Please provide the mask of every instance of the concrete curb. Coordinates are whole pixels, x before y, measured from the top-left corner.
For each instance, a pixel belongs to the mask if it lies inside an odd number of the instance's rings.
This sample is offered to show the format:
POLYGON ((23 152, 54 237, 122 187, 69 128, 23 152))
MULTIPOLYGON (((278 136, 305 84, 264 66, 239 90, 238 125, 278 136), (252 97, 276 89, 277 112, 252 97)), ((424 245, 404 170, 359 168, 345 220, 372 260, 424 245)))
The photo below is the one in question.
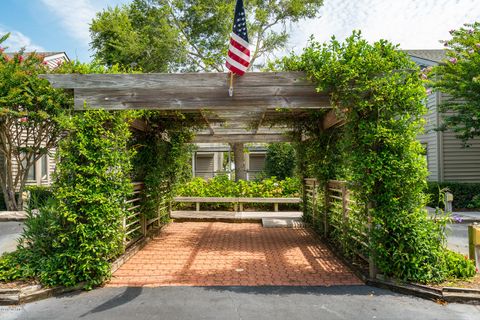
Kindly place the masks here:
POLYGON ((24 211, 0 211, 0 222, 9 221, 23 221, 27 219, 27 213, 24 211))
POLYGON ((456 303, 480 305, 480 290, 474 289, 450 287, 439 288, 435 288, 423 285, 396 282, 389 280, 367 279, 366 284, 384 289, 388 289, 394 292, 416 296, 425 299, 436 301, 442 301, 450 303, 456 303))
POLYGON ((45 288, 40 285, 35 285, 29 286, 19 289, 0 289, 0 305, 17 305, 44 299, 62 294, 83 289, 85 283, 81 283, 77 285, 72 287, 63 287, 45 288))

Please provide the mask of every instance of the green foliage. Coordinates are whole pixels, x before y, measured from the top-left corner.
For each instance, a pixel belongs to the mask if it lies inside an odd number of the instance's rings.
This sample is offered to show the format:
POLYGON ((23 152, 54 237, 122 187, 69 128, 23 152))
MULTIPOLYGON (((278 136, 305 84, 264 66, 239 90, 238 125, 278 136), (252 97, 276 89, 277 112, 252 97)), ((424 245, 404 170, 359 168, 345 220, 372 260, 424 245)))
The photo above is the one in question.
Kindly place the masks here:
POLYGON ((480 208, 480 183, 470 183, 448 182, 429 182, 427 191, 429 196, 429 200, 428 205, 432 207, 443 206, 443 201, 440 201, 439 196, 439 190, 446 189, 454 195, 454 199, 453 203, 454 209, 463 209, 467 208, 471 209, 476 208, 474 209, 480 208))
MULTIPOLYGON (((92 44, 97 60, 106 65, 120 64, 124 66, 137 65, 146 72, 185 71, 222 71, 228 47, 229 35, 232 29, 235 0, 134 0, 131 4, 120 7, 109 8, 97 14, 91 25, 92 44)), ((252 47, 252 64, 260 57, 269 52, 284 48, 289 40, 288 24, 317 16, 318 10, 322 4, 323 0, 297 0, 275 1, 252 0, 244 2, 248 20, 247 26, 252 47)))
POLYGON ((203 197, 258 197, 262 198, 271 197, 300 197, 300 183, 298 179, 289 177, 283 180, 279 180, 275 177, 269 178, 259 181, 249 181, 241 180, 237 182, 231 180, 224 174, 208 180, 201 178, 196 178, 189 182, 179 187, 178 192, 178 196, 203 197))
POLYGON ((61 159, 57 166, 53 192, 56 201, 41 208, 38 216, 30 216, 26 223, 26 227, 17 251, 0 261, 0 279, 7 280, 32 277, 38 278, 43 284, 51 286, 58 285, 71 286, 85 281, 87 288, 100 284, 110 275, 110 261, 122 252, 122 219, 126 213, 125 200, 132 191, 130 178, 132 151, 127 150, 127 142, 130 136, 129 123, 131 112, 119 112, 113 113, 101 110, 82 112, 63 124, 70 133, 61 141, 58 155, 61 159))
POLYGON ((163 217, 164 223, 168 216, 168 208, 169 202, 175 194, 177 186, 188 181, 191 176, 191 145, 188 144, 193 137, 192 130, 195 126, 192 118, 182 114, 171 115, 167 118, 160 112, 150 112, 143 113, 149 129, 145 132, 139 133, 133 138, 133 144, 139 152, 134 159, 135 177, 135 181, 144 181, 145 185, 145 197, 143 203, 143 212, 147 217, 152 218, 159 215, 163 217))
POLYGON ((465 24, 461 29, 449 31, 453 38, 444 42, 446 49, 447 60, 433 69, 432 84, 435 89, 448 95, 441 107, 441 111, 445 112, 450 111, 448 114, 444 115, 444 128, 452 128, 459 138, 466 143, 471 139, 480 135, 480 22, 476 22, 472 24, 465 24))
MULTIPOLYGON (((63 118, 69 115, 73 103, 71 94, 61 90, 52 88, 47 80, 39 78, 39 74, 53 73, 43 61, 43 57, 33 53, 27 55, 22 51, 16 53, 12 56, 8 56, 4 53, 4 49, 0 47, 0 146, 0 184, 6 206, 8 210, 22 210, 22 197, 15 198, 15 192, 22 192, 26 182, 29 170, 34 164, 38 160, 57 144, 62 132, 61 123, 63 118), (18 174, 13 174, 18 170, 18 174), (8 159, 13 161, 4 161, 8 159)), ((7 37, 3 35, 0 39, 0 43, 7 37)))
POLYGON ((25 190, 30 192, 30 199, 28 205, 28 207, 34 209, 45 206, 49 200, 53 199, 53 195, 50 187, 46 186, 26 186, 25 190))
MULTIPOLYGON (((423 192, 426 187, 427 168, 420 143, 416 139, 423 126, 425 90, 418 67, 402 52, 397 47, 383 40, 370 44, 361 37, 359 32, 355 32, 342 43, 334 39, 324 44, 313 42, 304 51, 302 55, 288 57, 276 64, 283 69, 306 71, 309 78, 317 84, 317 91, 330 95, 332 105, 338 114, 342 113, 347 123, 339 130, 322 131, 318 124, 324 113, 314 113, 291 125, 301 134, 310 138, 297 144, 300 159, 306 158, 300 166, 304 171, 303 176, 314 174, 323 184, 330 179, 350 181, 349 188, 355 195, 359 218, 365 222, 370 215, 373 227, 368 240, 376 264, 383 274, 401 279, 422 282, 443 280, 449 273, 444 230, 446 219, 435 221, 429 218, 425 209, 426 198, 423 192)), ((338 235, 330 234, 341 244, 342 240, 338 235)))
POLYGON ((448 273, 447 278, 459 278, 461 279, 468 278, 475 276, 476 272, 476 268, 474 263, 465 256, 461 254, 448 250, 446 256, 446 260, 448 273))
POLYGON ((268 146, 265 163, 265 169, 267 176, 273 177, 277 177, 279 180, 283 180, 287 177, 292 177, 296 166, 296 161, 295 148, 289 143, 273 143, 268 146))

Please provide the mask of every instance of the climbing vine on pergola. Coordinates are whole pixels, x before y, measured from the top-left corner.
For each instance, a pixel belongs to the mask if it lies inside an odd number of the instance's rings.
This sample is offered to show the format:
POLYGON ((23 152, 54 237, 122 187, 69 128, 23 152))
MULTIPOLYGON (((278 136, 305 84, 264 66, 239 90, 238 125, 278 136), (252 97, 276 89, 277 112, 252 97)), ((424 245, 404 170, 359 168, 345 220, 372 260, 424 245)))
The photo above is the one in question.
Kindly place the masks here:
POLYGON ((427 170, 422 148, 416 137, 422 131, 425 92, 417 67, 395 46, 385 41, 369 44, 355 33, 343 43, 333 40, 327 44, 312 43, 301 55, 288 57, 276 64, 280 72, 250 73, 236 80, 235 97, 228 97, 227 74, 73 74, 44 76, 57 88, 73 89, 76 109, 95 108, 101 110, 79 113, 72 121, 77 124, 60 149, 61 157, 70 160, 62 165, 54 194, 60 195, 56 205, 43 210, 33 229, 54 231, 54 242, 30 232, 23 249, 0 260, 0 281, 36 277, 51 285, 71 285, 83 281, 89 286, 99 284, 109 276, 109 262, 121 250, 120 237, 124 231, 118 218, 126 215, 129 187, 133 173, 144 180, 150 199, 145 209, 158 212, 158 202, 171 195, 157 188, 161 181, 170 187, 180 169, 174 164, 184 152, 185 142, 269 142, 296 139, 301 172, 304 177, 315 177, 324 185, 329 179, 346 180, 358 206, 362 210, 360 218, 370 222, 369 253, 382 273, 402 279, 425 282, 442 280, 450 276, 466 275, 452 270, 462 263, 470 272, 474 266, 458 255, 446 250, 443 224, 431 220, 424 209, 427 170), (133 153, 129 147, 143 153, 132 172, 133 153), (159 112, 129 113, 130 109, 163 110, 159 112), (132 140, 129 131, 132 127, 143 133, 132 140), (193 136, 190 128, 196 126, 205 127, 193 136), (100 229, 108 227, 108 237, 102 239, 100 229), (84 187, 88 198, 78 195, 79 187, 84 187), (159 180, 154 177, 158 174, 165 174, 159 180), (88 203, 88 210, 80 209, 88 203))
POLYGON ((402 279, 424 282, 442 280, 452 275, 454 261, 464 260, 462 256, 447 250, 444 231, 444 222, 437 222, 429 218, 426 211, 424 190, 428 173, 422 147, 416 136, 423 131, 426 92, 417 66, 397 47, 386 41, 381 41, 371 44, 361 38, 360 33, 355 33, 343 43, 334 40, 325 44, 312 42, 301 55, 293 55, 280 61, 276 67, 284 70, 305 71, 309 79, 316 83, 318 92, 328 93, 338 119, 344 119, 342 128, 326 130, 318 125, 318 119, 325 118, 324 112, 314 112, 308 116, 289 123, 297 132, 297 137, 307 137, 298 143, 303 176, 314 176, 324 184, 330 179, 348 181, 348 187, 354 193, 357 206, 363 208, 363 220, 369 219, 372 227, 370 234, 370 254, 383 274, 402 279))

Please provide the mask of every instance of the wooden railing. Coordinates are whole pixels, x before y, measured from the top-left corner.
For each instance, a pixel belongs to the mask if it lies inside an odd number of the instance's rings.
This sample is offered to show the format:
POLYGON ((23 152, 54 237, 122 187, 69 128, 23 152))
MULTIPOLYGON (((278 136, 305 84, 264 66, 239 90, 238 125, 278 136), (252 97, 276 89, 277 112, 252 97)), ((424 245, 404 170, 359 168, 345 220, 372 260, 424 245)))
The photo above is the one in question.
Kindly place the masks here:
POLYGON ((145 198, 144 189, 144 182, 133 182, 133 191, 131 197, 126 201, 127 213, 123 220, 124 236, 123 243, 124 241, 124 247, 127 248, 139 240, 146 236, 148 231, 155 226, 160 226, 161 222, 162 214, 168 213, 169 200, 164 199, 159 207, 158 214, 154 217, 148 220, 142 211, 142 205, 145 198))
POLYGON ((146 229, 145 220, 141 210, 142 192, 143 194, 144 184, 141 182, 134 182, 133 185, 133 192, 131 198, 126 201, 127 209, 127 213, 123 220, 124 234, 124 246, 128 247, 146 235, 146 229))
POLYGON ((342 250, 345 255, 355 260, 358 259, 362 260, 369 266, 369 273, 371 277, 375 277, 376 271, 371 252, 372 248, 370 235, 371 223, 369 204, 358 203, 355 199, 355 194, 347 189, 347 182, 343 181, 330 180, 327 184, 322 187, 316 179, 305 179, 304 184, 304 214, 313 226, 327 239, 332 242, 342 250))

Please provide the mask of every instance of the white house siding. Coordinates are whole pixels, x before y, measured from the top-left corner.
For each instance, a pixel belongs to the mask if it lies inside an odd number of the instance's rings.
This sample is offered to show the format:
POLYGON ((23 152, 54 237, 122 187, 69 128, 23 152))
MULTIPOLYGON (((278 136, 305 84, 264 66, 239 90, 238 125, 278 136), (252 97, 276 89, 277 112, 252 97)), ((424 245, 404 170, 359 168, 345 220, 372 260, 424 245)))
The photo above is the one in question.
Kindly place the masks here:
POLYGON ((266 155, 263 151, 263 153, 249 153, 248 156, 248 162, 247 160, 248 166, 248 180, 253 180, 264 170, 265 166, 265 159, 266 155))
POLYGON ((418 136, 419 140, 426 148, 426 152, 428 164, 428 168, 429 172, 428 180, 433 181, 439 181, 439 159, 438 140, 439 132, 434 130, 437 126, 437 106, 438 94, 434 93, 428 96, 427 100, 427 104, 428 112, 425 117, 426 121, 424 134, 418 136))
MULTIPOLYGON (((54 160, 54 156, 56 151, 55 147, 54 149, 50 149, 49 153, 46 157, 47 164, 47 172, 46 176, 42 176, 42 159, 38 160, 36 164, 34 164, 36 168, 35 167, 36 173, 36 180, 29 180, 25 183, 28 185, 50 186, 52 181, 53 173, 55 169, 56 165, 54 160)), ((14 157, 12 160, 12 172, 14 179, 18 173, 19 165, 14 157)), ((27 139, 26 133, 22 133, 22 141, 27 139)))
POLYGON ((461 140, 456 138, 454 132, 448 131, 443 133, 443 153, 444 157, 443 162, 444 172, 443 181, 474 182, 480 182, 480 139, 476 139, 469 141, 470 147, 464 148, 461 140))
POLYGON ((213 178, 215 169, 214 166, 214 154, 212 153, 210 154, 198 154, 196 155, 195 164, 195 176, 198 177, 202 177, 207 179, 209 178, 213 178))

